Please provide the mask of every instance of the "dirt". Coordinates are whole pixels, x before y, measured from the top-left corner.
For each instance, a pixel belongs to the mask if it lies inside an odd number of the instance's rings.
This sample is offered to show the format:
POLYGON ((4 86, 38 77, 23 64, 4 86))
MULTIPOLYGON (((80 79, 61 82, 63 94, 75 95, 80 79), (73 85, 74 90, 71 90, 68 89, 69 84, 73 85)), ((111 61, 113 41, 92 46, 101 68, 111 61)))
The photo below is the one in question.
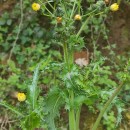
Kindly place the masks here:
POLYGON ((130 5, 123 3, 121 3, 121 6, 119 11, 115 12, 112 13, 113 16, 111 21, 110 22, 109 26, 110 30, 110 34, 109 39, 110 43, 115 43, 117 45, 116 50, 117 53, 120 54, 127 54, 125 53, 130 52, 130 5))
POLYGON ((6 11, 8 11, 12 9, 16 2, 16 0, 9 0, 3 1, 1 0, 0 3, 0 14, 1 16, 3 12, 4 13, 6 11))
MULTIPOLYGON (((97 113, 93 114, 95 113, 89 112, 89 111, 87 107, 83 105, 81 112, 82 113, 80 119, 80 130, 91 130, 94 124, 94 122, 95 122, 99 112, 97 110, 97 113)), ((98 130, 104 130, 102 125, 99 125, 97 129, 98 130)))

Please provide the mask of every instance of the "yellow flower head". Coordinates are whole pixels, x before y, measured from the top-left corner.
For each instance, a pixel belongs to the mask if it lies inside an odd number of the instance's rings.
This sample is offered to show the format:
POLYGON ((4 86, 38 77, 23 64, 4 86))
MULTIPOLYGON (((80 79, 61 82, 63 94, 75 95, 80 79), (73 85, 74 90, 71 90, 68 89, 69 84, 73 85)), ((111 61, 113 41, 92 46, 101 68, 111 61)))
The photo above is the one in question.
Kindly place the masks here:
POLYGON ((35 12, 36 11, 40 10, 40 5, 38 3, 34 3, 32 4, 32 8, 35 12))
POLYGON ((57 23, 61 23, 62 21, 62 17, 57 17, 57 19, 56 17, 57 23))
POLYGON ((17 96, 18 101, 20 101, 21 102, 26 100, 26 95, 23 93, 18 93, 17 96))
POLYGON ((74 18, 74 19, 79 21, 80 19, 81 21, 81 16, 78 14, 76 14, 74 18))
POLYGON ((116 3, 115 3, 111 5, 110 8, 111 11, 117 11, 119 9, 119 5, 116 3))

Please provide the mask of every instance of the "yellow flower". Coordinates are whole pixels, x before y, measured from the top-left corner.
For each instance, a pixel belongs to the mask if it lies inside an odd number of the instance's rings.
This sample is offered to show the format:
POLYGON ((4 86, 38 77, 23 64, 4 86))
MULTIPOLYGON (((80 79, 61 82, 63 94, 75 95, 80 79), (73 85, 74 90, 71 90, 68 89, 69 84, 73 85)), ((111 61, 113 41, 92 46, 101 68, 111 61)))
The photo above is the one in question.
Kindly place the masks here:
POLYGON ((26 95, 23 93, 18 93, 17 96, 18 101, 20 101, 21 102, 26 100, 26 95))
POLYGON ((57 19, 56 17, 57 23, 61 23, 62 21, 62 17, 57 17, 57 19))
POLYGON ((116 3, 115 3, 111 5, 110 8, 111 11, 117 11, 119 9, 119 5, 116 3))
POLYGON ((74 18, 76 20, 81 20, 81 16, 78 14, 76 14, 74 18))
POLYGON ((35 12, 36 11, 40 10, 40 5, 38 3, 34 3, 32 4, 32 8, 35 12))

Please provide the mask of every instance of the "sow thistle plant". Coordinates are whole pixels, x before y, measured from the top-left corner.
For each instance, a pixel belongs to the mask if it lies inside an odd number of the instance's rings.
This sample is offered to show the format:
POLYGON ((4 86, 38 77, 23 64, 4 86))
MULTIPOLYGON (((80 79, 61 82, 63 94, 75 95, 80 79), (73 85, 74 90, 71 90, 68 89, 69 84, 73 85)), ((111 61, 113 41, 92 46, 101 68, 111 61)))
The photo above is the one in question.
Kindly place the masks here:
MULTIPOLYGON (((84 50, 87 46, 85 42, 83 34, 86 30, 86 26, 90 30, 90 26, 94 24, 95 21, 92 20, 96 19, 101 18, 101 22, 103 23, 109 11, 117 11, 119 8, 118 4, 115 3, 109 6, 105 2, 104 0, 100 0, 96 2, 91 3, 87 2, 88 5, 83 5, 83 0, 74 0, 70 1, 66 0, 51 1, 45 0, 39 0, 36 2, 32 3, 32 9, 38 13, 42 13, 43 15, 48 17, 52 24, 53 30, 54 28, 53 40, 56 44, 63 48, 63 61, 59 62, 50 63, 50 57, 38 66, 34 72, 34 75, 32 85, 27 87, 27 96, 23 93, 18 93, 17 97, 21 107, 23 106, 23 111, 19 112, 20 111, 4 102, 0 102, 0 104, 6 107, 14 112, 20 116, 22 120, 20 127, 24 130, 33 130, 36 128, 43 128, 49 130, 55 130, 59 128, 56 124, 56 117, 58 117, 60 113, 60 109, 64 108, 68 114, 68 124, 69 130, 79 130, 80 118, 80 114, 83 103, 88 106, 97 108, 96 104, 102 100, 101 95, 104 91, 110 91, 110 92, 104 102, 106 102, 100 110, 100 113, 95 123, 91 129, 96 130, 105 112, 110 105, 113 105, 112 101, 117 95, 125 84, 126 81, 129 80, 129 72, 128 68, 130 64, 129 62, 124 69, 128 71, 122 71, 121 75, 125 76, 125 80, 124 78, 118 79, 119 85, 114 81, 110 78, 112 74, 110 66, 105 66, 106 58, 102 56, 100 52, 97 49, 95 42, 91 44, 94 51, 90 62, 83 61, 82 65, 75 64, 75 60, 74 53, 84 50), (55 79, 50 88, 48 92, 45 96, 41 96, 39 87, 37 85, 38 80, 38 76, 40 75, 39 71, 43 73, 50 71, 56 71, 55 79)), ((93 35, 92 34, 91 30, 87 36, 93 35)))

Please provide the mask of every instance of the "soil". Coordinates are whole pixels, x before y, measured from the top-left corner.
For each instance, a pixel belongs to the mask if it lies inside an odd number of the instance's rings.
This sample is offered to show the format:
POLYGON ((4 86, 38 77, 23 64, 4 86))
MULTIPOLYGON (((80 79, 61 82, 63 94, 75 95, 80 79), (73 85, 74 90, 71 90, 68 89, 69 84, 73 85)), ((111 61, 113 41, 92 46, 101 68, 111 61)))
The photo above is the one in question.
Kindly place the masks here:
POLYGON ((130 5, 126 4, 122 2, 121 5, 120 10, 116 12, 113 13, 113 16, 111 21, 110 22, 109 29, 110 27, 110 34, 109 39, 110 43, 115 43, 117 45, 116 52, 119 54, 124 54, 128 52, 129 50, 130 52, 130 5))
POLYGON ((6 11, 7 11, 11 10, 16 2, 16 0, 8 0, 4 1, 4 0, 3 1, 1 0, 0 3, 0 14, 1 16, 3 12, 4 13, 6 11))

